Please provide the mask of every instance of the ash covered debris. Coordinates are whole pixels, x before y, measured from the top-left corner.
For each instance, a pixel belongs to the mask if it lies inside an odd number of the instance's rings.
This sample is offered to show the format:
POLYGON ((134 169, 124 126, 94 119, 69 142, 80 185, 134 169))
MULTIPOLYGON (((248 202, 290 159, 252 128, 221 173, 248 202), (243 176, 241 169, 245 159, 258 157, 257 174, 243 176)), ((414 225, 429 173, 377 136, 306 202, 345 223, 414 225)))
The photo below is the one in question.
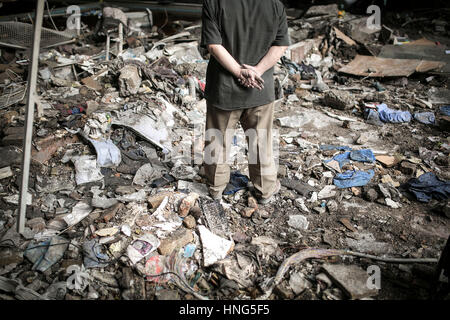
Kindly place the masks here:
MULTIPOLYGON (((201 26, 199 20, 167 19, 149 11, 132 12, 124 8, 101 8, 83 12, 80 34, 72 33, 73 42, 40 49, 39 59, 37 112, 33 126, 33 147, 25 233, 16 233, 24 130, 29 52, 0 41, 0 299, 112 300, 117 299, 255 299, 269 292, 266 299, 402 299, 427 297, 436 263, 420 264, 420 259, 438 259, 449 235, 449 111, 450 99, 448 81, 450 41, 447 10, 420 15, 413 12, 386 11, 379 28, 366 29, 368 16, 334 4, 287 10, 291 45, 275 68, 277 102, 274 123, 278 136, 278 176, 282 189, 269 204, 261 205, 254 199, 247 164, 247 147, 242 126, 237 128, 232 145, 232 178, 221 200, 210 199, 201 162, 206 104, 204 96, 208 56, 199 50, 201 26), (306 261, 290 265, 271 292, 266 289, 289 257, 305 248, 356 251, 367 256, 312 256, 306 261), (386 285, 379 290, 360 289, 367 267, 373 264, 370 255, 418 260, 411 264, 379 262, 386 285)), ((55 14, 54 21, 60 32, 65 28, 65 19, 55 14)), ((48 17, 44 27, 56 29, 48 17)))

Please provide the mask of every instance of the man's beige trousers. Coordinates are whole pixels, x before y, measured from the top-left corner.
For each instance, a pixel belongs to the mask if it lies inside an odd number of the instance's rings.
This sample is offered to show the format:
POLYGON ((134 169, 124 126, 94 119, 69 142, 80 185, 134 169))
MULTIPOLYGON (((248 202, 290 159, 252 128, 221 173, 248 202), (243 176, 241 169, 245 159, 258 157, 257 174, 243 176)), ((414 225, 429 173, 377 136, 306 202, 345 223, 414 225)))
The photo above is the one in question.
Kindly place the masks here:
POLYGON ((273 155, 272 135, 274 103, 247 109, 230 111, 226 111, 207 105, 204 163, 205 173, 210 189, 211 195, 215 196, 223 192, 230 178, 229 154, 233 137, 237 122, 240 121, 246 136, 248 148, 249 175, 255 189, 255 195, 259 198, 265 199, 271 196, 276 188, 277 172, 273 155))

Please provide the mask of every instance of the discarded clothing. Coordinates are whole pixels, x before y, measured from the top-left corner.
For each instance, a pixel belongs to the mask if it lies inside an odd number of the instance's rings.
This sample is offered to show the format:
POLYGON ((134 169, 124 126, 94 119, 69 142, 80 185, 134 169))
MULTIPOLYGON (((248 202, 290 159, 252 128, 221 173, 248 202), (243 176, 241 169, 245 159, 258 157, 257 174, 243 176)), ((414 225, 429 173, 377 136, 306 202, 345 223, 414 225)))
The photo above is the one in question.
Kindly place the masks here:
POLYGON ((384 124, 380 119, 380 117, 377 111, 369 108, 368 107, 365 111, 366 121, 367 123, 379 126, 383 126, 384 124))
POLYGON ((33 264, 32 270, 44 272, 57 262, 62 258, 69 245, 69 243, 66 239, 59 236, 55 236, 50 239, 44 241, 37 244, 29 244, 24 254, 33 264))
POLYGON ((376 161, 375 157, 371 149, 364 149, 360 150, 355 150, 350 152, 350 159, 355 161, 364 162, 372 162, 376 161))
POLYGON ((386 122, 395 123, 410 122, 412 117, 409 111, 400 111, 391 109, 385 104, 379 104, 381 105, 377 105, 377 110, 381 121, 386 122))
POLYGON ((346 163, 350 162, 350 160, 362 162, 373 162, 376 160, 373 153, 371 149, 361 149, 363 150, 358 150, 350 151, 334 156, 333 158, 328 160, 324 160, 325 164, 333 160, 337 161, 341 169, 346 163))
POLYGON ((430 172, 421 175, 420 177, 411 179, 406 183, 406 186, 409 191, 414 194, 418 201, 427 203, 433 198, 440 200, 445 200, 449 198, 450 192, 450 181, 442 181, 438 179, 434 173, 430 172))
POLYGON ((440 113, 446 116, 450 116, 450 106, 444 106, 440 108, 440 113))
POLYGON ((97 268, 106 267, 109 263, 109 256, 105 254, 101 253, 102 246, 98 243, 98 239, 94 239, 89 241, 84 242, 83 246, 84 260, 84 264, 85 268, 97 268))
POLYGON ((344 188, 364 186, 373 178, 374 174, 374 170, 368 170, 367 172, 363 171, 352 171, 350 170, 343 173, 339 174, 333 179, 333 183, 339 188, 344 188))
POLYGON ((223 193, 225 195, 230 195, 235 193, 239 191, 240 190, 247 188, 248 182, 249 182, 249 178, 247 176, 243 175, 238 171, 237 171, 230 173, 230 181, 227 185, 223 193))
POLYGON ((415 120, 421 123, 426 124, 430 124, 434 125, 435 123, 435 116, 433 112, 424 112, 422 113, 415 113, 413 116, 415 120))

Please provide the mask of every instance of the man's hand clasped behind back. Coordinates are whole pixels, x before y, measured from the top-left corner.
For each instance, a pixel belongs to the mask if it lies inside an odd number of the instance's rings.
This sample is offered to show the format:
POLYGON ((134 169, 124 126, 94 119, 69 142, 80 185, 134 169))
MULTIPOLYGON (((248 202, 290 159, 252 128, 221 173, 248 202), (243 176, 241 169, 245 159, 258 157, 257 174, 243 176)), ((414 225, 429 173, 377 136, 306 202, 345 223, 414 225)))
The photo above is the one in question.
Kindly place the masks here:
POLYGON ((261 76, 260 72, 258 71, 256 67, 250 66, 242 63, 241 67, 240 72, 238 76, 238 80, 240 84, 248 88, 255 88, 261 91, 264 87, 264 81, 261 76))

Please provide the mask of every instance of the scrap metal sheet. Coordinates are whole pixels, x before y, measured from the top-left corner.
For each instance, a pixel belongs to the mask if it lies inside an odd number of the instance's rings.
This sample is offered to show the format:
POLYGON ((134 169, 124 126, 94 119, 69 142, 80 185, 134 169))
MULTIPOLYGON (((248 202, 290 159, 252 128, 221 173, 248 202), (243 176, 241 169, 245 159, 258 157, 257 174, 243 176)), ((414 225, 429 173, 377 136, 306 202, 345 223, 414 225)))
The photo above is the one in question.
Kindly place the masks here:
POLYGON ((339 70, 339 72, 349 74, 360 76, 376 77, 380 77, 409 76, 415 72, 425 72, 433 70, 437 70, 443 67, 445 63, 437 61, 432 61, 412 59, 394 59, 357 55, 354 60, 339 70))

